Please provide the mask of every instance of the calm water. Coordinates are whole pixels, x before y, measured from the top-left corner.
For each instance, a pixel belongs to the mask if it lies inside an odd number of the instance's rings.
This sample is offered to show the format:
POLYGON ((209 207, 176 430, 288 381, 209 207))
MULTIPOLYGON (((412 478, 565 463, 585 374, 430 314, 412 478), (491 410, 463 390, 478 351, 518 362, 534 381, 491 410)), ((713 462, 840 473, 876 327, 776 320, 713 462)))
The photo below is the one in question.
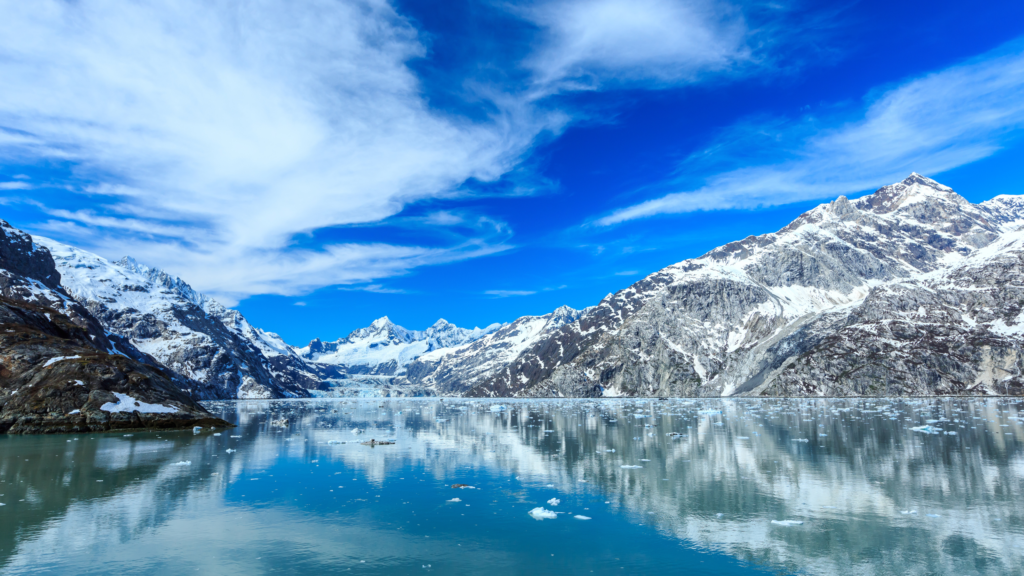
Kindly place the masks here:
POLYGON ((821 574, 1024 574, 1024 402, 1013 400, 522 401, 496 402, 376 399, 212 403, 212 411, 239 426, 216 437, 212 431, 0 438, 0 573, 325 574, 564 574, 568 573, 821 574), (528 512, 539 507, 556 513, 554 519, 535 520, 528 512), (359 441, 395 439, 396 445, 369 447, 359 441), (271 419, 289 418, 286 427, 271 427, 271 419))

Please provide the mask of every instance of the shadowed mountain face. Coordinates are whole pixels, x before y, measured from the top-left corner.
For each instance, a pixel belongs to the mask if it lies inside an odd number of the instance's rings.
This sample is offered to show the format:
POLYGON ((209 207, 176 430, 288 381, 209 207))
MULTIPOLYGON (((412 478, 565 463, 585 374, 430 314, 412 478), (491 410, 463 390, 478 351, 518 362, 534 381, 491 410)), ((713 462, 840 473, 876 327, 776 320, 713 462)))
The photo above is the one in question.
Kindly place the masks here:
POLYGON ((31 433, 98 431, 126 428, 162 428, 228 424, 213 417, 193 400, 186 391, 191 382, 170 371, 125 341, 107 337, 99 322, 60 287, 60 276, 48 251, 34 243, 30 236, 0 221, 0 396, 0 432, 31 433))
POLYGON ((665 268, 538 335, 511 358, 494 360, 496 349, 509 347, 505 328, 472 344, 426 356, 409 367, 406 382, 473 396, 892 396, 966 394, 1021 395, 1024 285, 1024 197, 1002 196, 976 206, 934 180, 916 174, 854 202, 843 197, 809 211, 778 232, 727 244, 701 257, 665 268))

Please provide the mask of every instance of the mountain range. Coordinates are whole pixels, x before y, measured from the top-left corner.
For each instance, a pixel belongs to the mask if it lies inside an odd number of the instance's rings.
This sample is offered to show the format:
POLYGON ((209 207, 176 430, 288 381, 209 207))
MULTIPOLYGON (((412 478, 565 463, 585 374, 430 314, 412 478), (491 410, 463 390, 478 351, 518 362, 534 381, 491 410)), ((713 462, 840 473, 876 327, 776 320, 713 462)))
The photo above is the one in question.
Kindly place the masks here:
POLYGON ((564 306, 548 314, 470 330, 441 320, 425 330, 407 330, 384 317, 331 343, 316 339, 301 348, 287 344, 277 335, 252 326, 242 315, 197 292, 180 279, 126 257, 116 262, 46 238, 33 239, 51 261, 65 298, 52 299, 103 343, 167 369, 184 392, 195 399, 299 397, 343 393, 403 395, 611 397, 624 396, 895 396, 955 394, 1022 394, 1024 196, 1000 196, 976 205, 929 178, 914 173, 905 180, 853 201, 842 197, 807 212, 778 232, 746 238, 665 268, 581 311, 564 306))

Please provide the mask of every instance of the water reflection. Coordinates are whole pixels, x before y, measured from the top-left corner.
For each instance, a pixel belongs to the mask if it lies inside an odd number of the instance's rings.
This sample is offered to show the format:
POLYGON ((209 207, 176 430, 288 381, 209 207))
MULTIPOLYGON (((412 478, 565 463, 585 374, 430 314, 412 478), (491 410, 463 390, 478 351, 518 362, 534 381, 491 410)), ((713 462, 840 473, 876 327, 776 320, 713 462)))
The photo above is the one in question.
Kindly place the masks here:
POLYGON ((1024 523, 1024 411, 1017 400, 803 400, 535 401, 495 402, 377 399, 215 403, 212 410, 239 427, 221 432, 0 438, 0 564, 5 572, 132 572, 161 569, 175 572, 322 571, 327 567, 383 572, 429 570, 436 564, 454 571, 473 572, 466 555, 487 556, 487 565, 540 572, 679 568, 677 562, 705 563, 717 573, 762 570, 824 574, 1022 574, 1024 523), (557 511, 584 513, 594 519, 582 525, 567 515, 537 524, 525 514, 554 494, 564 501, 557 511), (397 445, 370 448, 360 441, 396 439, 397 445), (479 486, 477 493, 445 487, 457 481, 479 486), (558 552, 544 546, 558 538, 558 552), (285 427, 270 426, 285 417, 285 427))

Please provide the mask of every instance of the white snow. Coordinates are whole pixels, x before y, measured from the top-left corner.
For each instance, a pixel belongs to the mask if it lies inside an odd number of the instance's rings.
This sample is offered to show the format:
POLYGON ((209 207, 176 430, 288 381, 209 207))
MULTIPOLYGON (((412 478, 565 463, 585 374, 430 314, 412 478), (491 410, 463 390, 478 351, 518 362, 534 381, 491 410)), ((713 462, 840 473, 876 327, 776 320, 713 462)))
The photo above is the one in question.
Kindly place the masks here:
POLYGON ((80 358, 79 354, 72 356, 62 356, 56 357, 49 359, 45 364, 44 362, 43 368, 48 367, 58 362, 80 358))
POLYGON ((139 411, 141 413, 177 413, 179 409, 158 404, 151 404, 138 401, 126 394, 114 392, 113 394, 118 398, 118 403, 105 403, 100 408, 101 410, 114 413, 139 411))

